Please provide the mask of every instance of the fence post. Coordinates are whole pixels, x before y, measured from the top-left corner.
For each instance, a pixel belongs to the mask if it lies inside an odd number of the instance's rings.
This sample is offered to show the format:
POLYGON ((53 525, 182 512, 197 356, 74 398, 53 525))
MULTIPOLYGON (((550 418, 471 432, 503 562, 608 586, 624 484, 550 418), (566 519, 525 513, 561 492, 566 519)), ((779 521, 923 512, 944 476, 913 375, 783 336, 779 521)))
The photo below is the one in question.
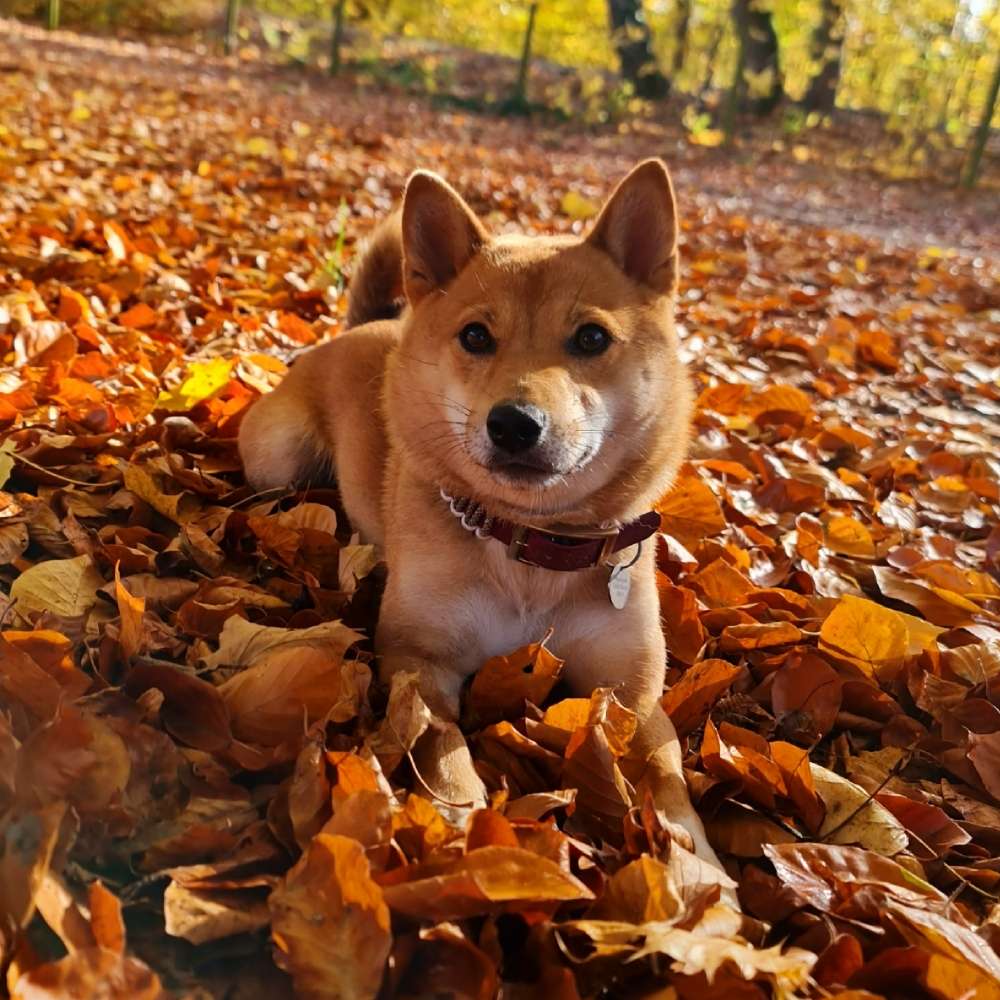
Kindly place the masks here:
POLYGON ((528 18, 524 36, 516 86, 514 96, 515 103, 522 106, 526 104, 527 98, 527 84, 531 60, 533 36, 538 6, 538 0, 533 0, 529 3, 528 12, 528 18))
POLYGON ((240 7, 240 0, 227 0, 225 24, 224 45, 224 50, 226 55, 230 55, 235 51, 240 7))
POLYGON ((60 24, 61 4, 61 0, 48 0, 47 7, 47 30, 57 30, 60 24))
POLYGON ((977 181, 983 153, 988 138, 1000 88, 1000 57, 998 57, 986 102, 981 119, 975 134, 966 165, 962 183, 965 188, 972 189, 977 181))
POLYGON ((330 63, 330 75, 335 76, 339 74, 342 66, 341 50, 342 46, 346 0, 335 0, 333 11, 333 29, 331 42, 330 63))

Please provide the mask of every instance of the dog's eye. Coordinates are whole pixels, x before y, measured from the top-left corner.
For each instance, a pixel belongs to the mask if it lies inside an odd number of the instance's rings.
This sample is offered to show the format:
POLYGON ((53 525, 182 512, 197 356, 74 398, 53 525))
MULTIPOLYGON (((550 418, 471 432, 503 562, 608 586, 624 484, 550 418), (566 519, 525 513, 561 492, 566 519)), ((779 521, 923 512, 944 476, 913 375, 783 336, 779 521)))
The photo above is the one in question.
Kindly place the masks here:
POLYGON ((459 342, 463 349, 469 353, 477 355, 490 354, 494 352, 497 343, 484 324, 478 323, 470 323, 461 330, 458 336, 459 342))
POLYGON ((593 323, 588 323, 579 327, 569 342, 568 347, 570 353, 583 356, 594 356, 603 353, 612 343, 611 335, 602 327, 593 323))

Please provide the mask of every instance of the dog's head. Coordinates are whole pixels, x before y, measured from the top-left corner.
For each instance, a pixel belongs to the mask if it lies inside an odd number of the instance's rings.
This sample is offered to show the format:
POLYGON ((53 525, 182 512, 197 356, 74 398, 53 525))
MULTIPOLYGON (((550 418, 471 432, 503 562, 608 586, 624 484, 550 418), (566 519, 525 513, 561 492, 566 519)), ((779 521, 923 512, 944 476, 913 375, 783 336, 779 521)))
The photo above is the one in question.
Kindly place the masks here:
POLYGON ((400 347, 390 371, 386 400, 390 427, 419 474, 460 495, 470 495, 501 516, 576 523, 623 520, 646 508, 668 484, 684 454, 689 421, 690 387, 678 357, 672 314, 677 271, 677 220, 670 178, 663 163, 652 159, 637 166, 612 194, 586 238, 491 236, 458 194, 436 175, 418 171, 408 182, 402 212, 404 286, 408 303, 400 347))

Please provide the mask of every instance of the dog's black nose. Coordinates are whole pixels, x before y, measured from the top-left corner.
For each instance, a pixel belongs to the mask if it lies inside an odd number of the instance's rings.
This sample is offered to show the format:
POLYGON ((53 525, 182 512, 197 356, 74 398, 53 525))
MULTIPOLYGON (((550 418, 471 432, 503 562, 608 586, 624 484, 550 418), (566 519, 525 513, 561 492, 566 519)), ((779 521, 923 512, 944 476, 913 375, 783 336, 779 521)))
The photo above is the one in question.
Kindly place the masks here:
POLYGON ((538 442, 545 425, 545 414, 533 405, 510 402, 504 402, 494 406, 489 413, 487 419, 487 429, 491 440, 497 448, 511 454, 526 451, 538 442))

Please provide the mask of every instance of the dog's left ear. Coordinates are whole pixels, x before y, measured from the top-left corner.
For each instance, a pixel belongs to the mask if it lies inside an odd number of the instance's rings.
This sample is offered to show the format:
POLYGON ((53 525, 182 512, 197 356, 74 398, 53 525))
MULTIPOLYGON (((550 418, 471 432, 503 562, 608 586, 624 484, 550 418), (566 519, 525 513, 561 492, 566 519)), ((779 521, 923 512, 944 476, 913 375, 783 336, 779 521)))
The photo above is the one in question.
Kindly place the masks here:
POLYGON ((678 228, 675 198, 669 173, 664 163, 658 159, 649 159, 636 166, 620 183, 604 206, 587 239, 589 244, 606 252, 629 277, 664 294, 674 292, 677 284, 677 250, 678 228))

